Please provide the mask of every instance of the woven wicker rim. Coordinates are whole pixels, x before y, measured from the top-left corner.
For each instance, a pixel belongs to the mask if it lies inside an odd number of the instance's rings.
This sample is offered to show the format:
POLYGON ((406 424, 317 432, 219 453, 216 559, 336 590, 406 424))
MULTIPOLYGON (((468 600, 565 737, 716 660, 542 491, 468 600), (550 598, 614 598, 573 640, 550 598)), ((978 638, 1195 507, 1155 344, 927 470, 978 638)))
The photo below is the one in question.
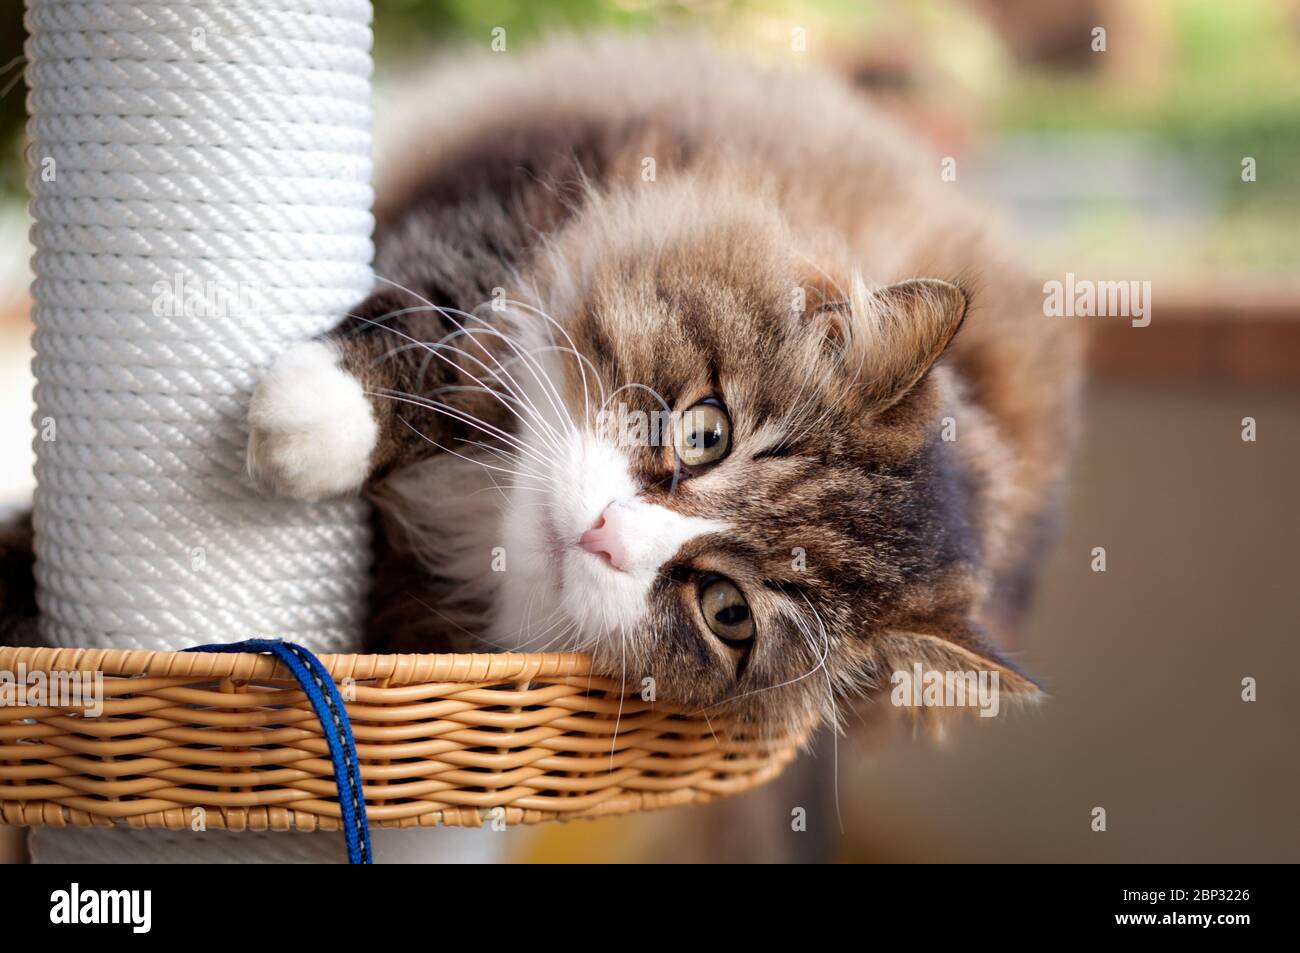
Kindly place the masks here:
MULTIPOLYGON (((378 827, 506 825, 612 814, 707 801, 746 790, 773 778, 793 758, 808 732, 777 738, 746 737, 725 720, 642 699, 640 687, 592 675, 590 657, 579 654, 470 654, 462 655, 324 655, 320 659, 344 693, 356 740, 370 821, 378 827)), ((102 672, 102 715, 91 718, 70 707, 0 706, 0 821, 24 826, 129 826, 190 829, 200 810, 207 829, 337 830, 340 818, 326 743, 309 704, 286 670, 270 656, 96 649, 0 648, 0 673, 102 672)))

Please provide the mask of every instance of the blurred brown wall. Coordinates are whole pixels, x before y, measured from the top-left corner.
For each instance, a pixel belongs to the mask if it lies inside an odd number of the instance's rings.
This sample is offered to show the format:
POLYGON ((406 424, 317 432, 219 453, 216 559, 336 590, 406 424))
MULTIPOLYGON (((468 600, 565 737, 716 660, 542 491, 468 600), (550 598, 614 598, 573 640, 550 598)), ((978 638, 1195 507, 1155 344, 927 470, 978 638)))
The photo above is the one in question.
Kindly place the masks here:
POLYGON ((1300 665, 1300 585, 1298 480, 1300 473, 1300 404, 1295 391, 1242 385, 1128 381, 1096 384, 1088 402, 1089 432, 1079 461, 1065 533, 1049 564, 1022 661, 1053 694, 1046 707, 1004 723, 967 725, 946 750, 904 743, 841 757, 841 795, 846 818, 845 856, 859 859, 997 861, 1300 861, 1300 695, 1293 682, 1300 665), (1107 548, 1107 572, 1092 572, 1090 552, 1095 545, 1107 548), (1090 812, 1098 805, 1107 809, 1107 832, 1093 833, 1090 812), (1239 439, 1243 416, 1258 420, 1258 442, 1239 439), (1257 678, 1258 701, 1241 701, 1241 679, 1257 678))

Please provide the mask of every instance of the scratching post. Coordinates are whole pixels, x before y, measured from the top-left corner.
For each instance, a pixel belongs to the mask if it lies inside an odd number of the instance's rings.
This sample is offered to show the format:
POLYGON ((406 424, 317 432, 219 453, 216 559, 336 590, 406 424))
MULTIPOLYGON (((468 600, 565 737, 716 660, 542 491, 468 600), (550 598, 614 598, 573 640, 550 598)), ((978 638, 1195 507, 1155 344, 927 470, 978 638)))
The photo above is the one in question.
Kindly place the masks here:
POLYGON ((94 725, 64 704, 0 709, 0 822, 34 827, 30 843, 36 861, 171 862, 340 861, 345 855, 341 836, 263 832, 266 827, 310 831, 338 825, 331 765, 307 727, 301 693, 269 683, 275 669, 267 658, 179 652, 196 644, 278 636, 330 654, 329 677, 360 682, 357 756, 379 861, 488 860, 505 849, 498 827, 703 802, 741 792, 776 775, 805 741, 808 727, 768 740, 702 713, 642 699, 638 689, 592 673, 590 658, 577 655, 358 657, 369 557, 368 516, 359 500, 308 507, 257 495, 245 472, 246 412, 262 370, 293 343, 326 330, 370 290, 370 0, 28 0, 37 443, 36 570, 44 640, 57 648, 0 647, 0 670, 103 675, 107 699, 94 725), (198 804, 218 821, 199 833, 198 804))
MULTIPOLYGON (((33 218, 37 429, 36 568, 44 641, 51 645, 175 650, 202 643, 280 636, 322 653, 357 651, 369 557, 367 517, 359 500, 312 506, 264 499, 254 492, 245 471, 246 410, 259 373, 288 345, 329 329, 371 286, 370 0, 191 0, 187 2, 28 0, 31 182, 33 218)), ((342 854, 337 836, 54 829, 32 835, 35 860, 149 861, 335 859, 342 854)))

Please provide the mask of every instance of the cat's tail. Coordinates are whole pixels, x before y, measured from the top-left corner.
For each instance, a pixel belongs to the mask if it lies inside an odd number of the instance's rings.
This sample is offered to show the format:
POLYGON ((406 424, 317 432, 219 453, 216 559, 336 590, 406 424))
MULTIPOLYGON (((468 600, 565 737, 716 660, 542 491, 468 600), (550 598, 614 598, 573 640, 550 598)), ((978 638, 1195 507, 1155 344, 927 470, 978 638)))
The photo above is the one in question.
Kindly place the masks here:
POLYGON ((17 514, 0 514, 0 645, 37 645, 37 607, 35 590, 32 512, 28 510, 17 514))

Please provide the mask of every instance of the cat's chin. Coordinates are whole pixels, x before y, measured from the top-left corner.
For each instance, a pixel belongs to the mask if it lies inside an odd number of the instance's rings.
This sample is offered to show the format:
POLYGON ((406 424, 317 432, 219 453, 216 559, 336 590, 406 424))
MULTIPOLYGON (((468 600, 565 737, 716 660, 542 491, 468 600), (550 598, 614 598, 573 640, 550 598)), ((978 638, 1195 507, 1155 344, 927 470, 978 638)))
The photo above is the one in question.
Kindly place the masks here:
POLYGON ((581 650, 595 650, 602 641, 635 636, 645 619, 650 580, 612 568, 605 559, 574 546, 566 551, 559 572, 559 601, 562 612, 577 626, 574 641, 581 650))
POLYGON ((511 651, 598 651, 606 641, 618 642, 623 636, 632 637, 644 626, 651 579, 614 568, 604 557, 584 550, 578 543, 579 533, 561 530, 550 506, 519 506, 506 518, 506 552, 515 555, 499 578, 500 586, 489 641, 499 648, 511 651))

